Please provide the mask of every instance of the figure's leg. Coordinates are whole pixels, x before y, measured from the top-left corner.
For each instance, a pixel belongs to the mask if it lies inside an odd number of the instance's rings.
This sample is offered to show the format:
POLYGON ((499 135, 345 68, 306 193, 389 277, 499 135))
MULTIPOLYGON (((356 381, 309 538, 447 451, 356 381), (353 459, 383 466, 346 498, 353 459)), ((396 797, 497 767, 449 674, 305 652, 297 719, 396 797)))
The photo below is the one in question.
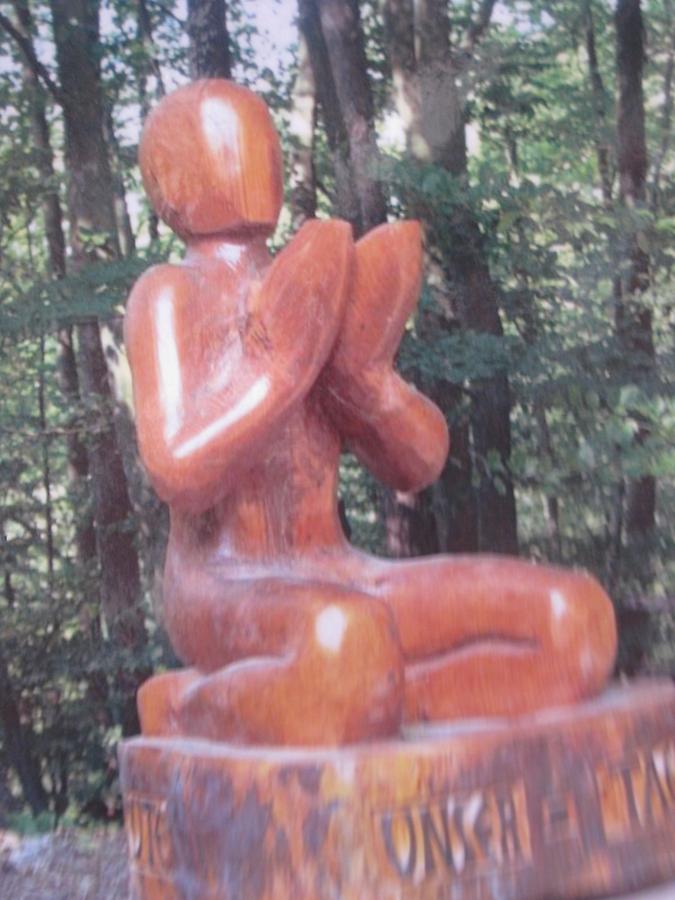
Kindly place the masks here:
MULTIPOLYGON (((175 647, 197 668, 156 678, 156 700, 170 714, 162 721, 161 714, 142 716, 144 724, 151 721, 157 733, 171 733, 240 742, 288 744, 337 744, 393 735, 399 730, 403 701, 403 671, 401 651, 391 612, 382 601, 326 583, 273 579, 207 580, 200 575, 201 595, 183 596, 181 621, 177 623, 175 610, 168 620, 175 647), (210 625, 210 637, 201 631, 202 616, 210 625), (160 681, 178 677, 173 685, 160 681)), ((141 708, 153 709, 152 680, 141 697, 141 708)))
POLYGON ((530 564, 514 558, 478 557, 443 557, 382 565, 371 576, 369 587, 391 607, 401 640, 405 665, 405 719, 418 720, 494 715, 516 715, 581 699, 598 692, 611 672, 616 653, 616 629, 612 604, 596 580, 584 573, 530 564))

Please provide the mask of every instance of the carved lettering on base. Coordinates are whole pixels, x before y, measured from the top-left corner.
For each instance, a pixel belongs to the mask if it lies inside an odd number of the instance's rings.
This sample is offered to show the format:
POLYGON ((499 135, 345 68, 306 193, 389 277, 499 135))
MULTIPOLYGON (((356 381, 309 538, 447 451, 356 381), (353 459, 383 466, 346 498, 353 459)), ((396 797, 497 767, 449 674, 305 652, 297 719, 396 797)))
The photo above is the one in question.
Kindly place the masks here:
POLYGON ((675 740, 671 739, 646 748, 642 748, 618 764, 602 764, 596 769, 595 778, 600 804, 605 837, 609 843, 626 840, 634 832, 659 826, 671 817, 675 818, 675 740))
MULTIPOLYGON (((540 809, 542 848, 560 842, 575 842, 583 855, 596 848, 582 846, 578 800, 572 792, 553 789, 543 795, 523 778, 507 786, 487 786, 463 795, 448 794, 423 802, 377 813, 376 826, 386 865, 403 880, 418 884, 427 879, 463 878, 491 869, 507 870, 533 863, 532 828, 528 815, 528 803, 540 809)), ((589 799, 599 805, 599 817, 604 829, 604 846, 629 841, 644 830, 675 826, 675 739, 638 749, 625 759, 600 763, 593 772, 597 795, 589 799)))
POLYGON ((166 802, 139 794, 132 793, 125 796, 125 820, 131 861, 134 866, 151 871, 166 872, 172 868, 173 855, 170 836, 168 830, 166 816, 166 802))
POLYGON ((412 806, 381 814, 377 817, 387 860, 401 877, 417 883, 430 876, 448 874, 458 875, 489 866, 516 866, 531 861, 532 857, 524 781, 520 780, 512 785, 477 790, 465 795, 445 795, 418 806, 412 806))
MULTIPOLYGON (((429 881, 445 883, 507 873, 544 863, 540 855, 554 844, 571 843, 580 860, 598 850, 632 842, 641 835, 673 832, 675 841, 675 739, 667 739, 633 750, 624 758, 600 763, 576 780, 577 785, 595 786, 586 795, 563 790, 552 783, 543 794, 541 782, 529 782, 527 772, 517 780, 460 791, 447 791, 395 808, 375 811, 371 816, 377 853, 371 864, 385 876, 414 886, 429 881), (582 841, 581 814, 589 811, 589 803, 597 806, 597 820, 602 823, 603 833, 582 841)), ((177 865, 177 854, 172 846, 166 802, 140 793, 130 792, 125 795, 125 816, 131 859, 136 870, 167 878, 177 865)), ((447 775, 442 757, 435 772, 447 775)))

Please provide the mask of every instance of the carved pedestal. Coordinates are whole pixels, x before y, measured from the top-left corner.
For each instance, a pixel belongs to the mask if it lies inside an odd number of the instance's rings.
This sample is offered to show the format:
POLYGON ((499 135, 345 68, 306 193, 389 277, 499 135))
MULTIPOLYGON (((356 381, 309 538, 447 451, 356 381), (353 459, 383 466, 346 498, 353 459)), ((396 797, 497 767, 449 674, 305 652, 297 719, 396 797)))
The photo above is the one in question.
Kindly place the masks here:
POLYGON ((284 900, 442 898, 457 900, 521 900, 549 897, 585 898, 625 893, 675 877, 675 686, 656 681, 613 689, 595 701, 509 723, 485 720, 415 728, 397 741, 320 750, 269 747, 247 748, 202 741, 138 738, 120 747, 121 775, 132 867, 132 896, 146 900, 284 900))

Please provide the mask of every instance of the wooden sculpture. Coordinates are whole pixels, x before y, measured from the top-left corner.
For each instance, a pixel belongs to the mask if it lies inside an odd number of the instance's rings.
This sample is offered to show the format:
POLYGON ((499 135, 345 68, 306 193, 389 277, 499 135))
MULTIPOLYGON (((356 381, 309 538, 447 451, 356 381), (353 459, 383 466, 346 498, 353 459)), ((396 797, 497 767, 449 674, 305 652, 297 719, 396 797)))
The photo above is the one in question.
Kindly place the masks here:
POLYGON ((436 479, 448 451, 448 434, 439 409, 396 375, 392 364, 405 322, 415 307, 422 267, 420 229, 414 221, 384 225, 354 244, 349 226, 339 221, 310 221, 274 260, 264 244, 276 225, 282 192, 280 148, 267 108, 252 93, 228 82, 209 79, 166 96, 148 119, 141 145, 142 172, 155 209, 188 245, 183 263, 152 268, 133 289, 126 321, 141 453, 156 489, 171 507, 171 526, 164 585, 164 618, 174 646, 189 668, 152 677, 138 693, 143 735, 120 744, 119 756, 133 900, 428 900, 432 898, 530 900, 611 895, 675 876, 675 688, 658 681, 599 693, 613 664, 616 638, 612 607, 599 585, 585 574, 498 557, 442 557, 397 561, 375 559, 348 546, 336 510, 338 455, 348 446, 377 477, 397 489, 417 490, 436 479))
POLYGON ((580 700, 601 690, 612 668, 617 644, 612 606, 598 583, 586 574, 496 557, 439 557, 401 561, 376 559, 349 546, 335 508, 339 452, 346 446, 384 483, 399 490, 417 491, 436 480, 448 452, 448 433, 439 409, 396 374, 392 364, 406 321, 416 305, 422 270, 421 230, 415 221, 382 225, 354 244, 348 223, 310 220, 274 260, 266 248, 282 203, 282 160, 277 136, 265 104, 248 90, 223 80, 204 80, 166 96, 148 119, 141 145, 142 175, 156 211, 188 245, 183 263, 154 267, 139 280, 130 298, 125 325, 142 457, 158 494, 171 506, 171 526, 164 585, 165 623, 176 651, 190 668, 153 677, 139 693, 143 734, 198 736, 230 742, 333 745, 398 734, 401 723, 478 716, 513 716, 580 700))

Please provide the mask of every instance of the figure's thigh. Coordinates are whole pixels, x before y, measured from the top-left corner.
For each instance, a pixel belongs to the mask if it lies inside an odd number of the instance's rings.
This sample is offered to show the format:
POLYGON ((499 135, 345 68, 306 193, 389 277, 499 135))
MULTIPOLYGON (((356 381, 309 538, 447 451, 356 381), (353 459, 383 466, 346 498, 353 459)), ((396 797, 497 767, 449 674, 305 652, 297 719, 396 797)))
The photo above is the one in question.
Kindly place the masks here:
POLYGON ((600 585, 585 573, 535 565, 506 557, 442 557, 388 564, 376 576, 372 587, 391 607, 399 633, 406 665, 406 708, 408 718, 441 718, 468 715, 508 715, 575 700, 599 690, 612 668, 616 646, 616 633, 612 605, 600 585))
POLYGON ((595 579, 586 573, 533 564, 513 557, 477 556, 441 556, 398 562, 382 562, 369 579, 368 586, 374 595, 381 597, 391 608, 398 628, 404 653, 407 659, 429 656, 449 648, 481 640, 502 640, 551 648, 571 636, 607 623, 607 616, 611 614, 611 605, 604 591, 595 579))

